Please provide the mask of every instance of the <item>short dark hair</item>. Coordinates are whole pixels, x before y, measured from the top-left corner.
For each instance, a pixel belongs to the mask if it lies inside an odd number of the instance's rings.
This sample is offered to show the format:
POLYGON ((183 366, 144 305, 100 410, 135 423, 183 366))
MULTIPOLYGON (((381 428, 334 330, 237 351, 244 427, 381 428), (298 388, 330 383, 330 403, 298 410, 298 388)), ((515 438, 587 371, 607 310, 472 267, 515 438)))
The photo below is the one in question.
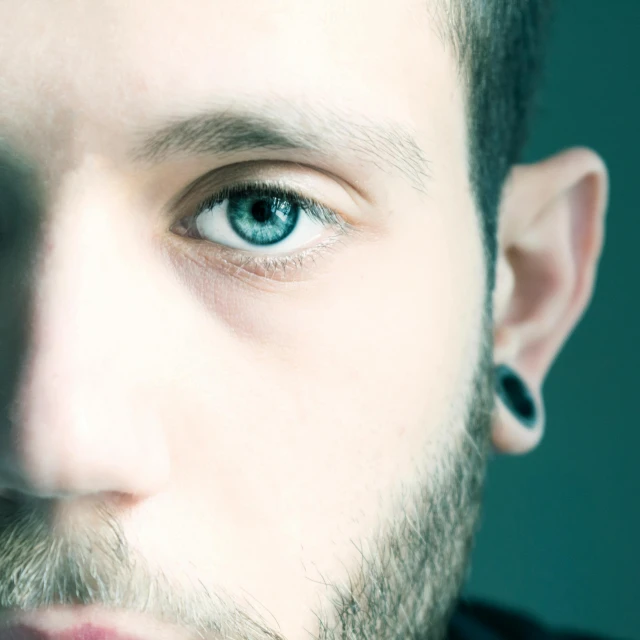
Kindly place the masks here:
POLYGON ((454 49, 466 93, 467 122, 469 145, 469 172, 472 190, 481 218, 487 281, 490 292, 494 287, 497 255, 497 233, 498 209, 505 180, 512 166, 519 162, 528 135, 543 65, 545 48, 551 22, 552 0, 438 0, 437 9, 438 19, 454 49))

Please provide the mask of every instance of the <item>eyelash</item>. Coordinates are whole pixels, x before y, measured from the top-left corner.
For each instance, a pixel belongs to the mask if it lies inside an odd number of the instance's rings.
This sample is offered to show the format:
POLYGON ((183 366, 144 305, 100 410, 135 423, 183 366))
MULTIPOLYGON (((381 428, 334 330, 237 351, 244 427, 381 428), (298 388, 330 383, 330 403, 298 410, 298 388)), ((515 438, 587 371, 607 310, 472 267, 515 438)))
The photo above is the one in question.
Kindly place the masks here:
POLYGON ((295 190, 291 189, 280 183, 271 183, 254 180, 246 180, 223 188, 200 202, 193 213, 180 221, 181 235, 223 248, 224 252, 230 252, 239 257, 244 257, 240 266, 244 268, 248 266, 255 267, 265 271, 286 271, 288 267, 302 268, 306 259, 327 252, 344 235, 356 230, 338 214, 315 200, 307 197, 295 190), (301 209, 302 215, 306 215, 328 226, 338 228, 338 233, 324 242, 292 255, 263 255, 253 254, 246 257, 246 252, 207 240, 199 236, 194 224, 198 215, 232 197, 257 197, 284 200, 301 209))

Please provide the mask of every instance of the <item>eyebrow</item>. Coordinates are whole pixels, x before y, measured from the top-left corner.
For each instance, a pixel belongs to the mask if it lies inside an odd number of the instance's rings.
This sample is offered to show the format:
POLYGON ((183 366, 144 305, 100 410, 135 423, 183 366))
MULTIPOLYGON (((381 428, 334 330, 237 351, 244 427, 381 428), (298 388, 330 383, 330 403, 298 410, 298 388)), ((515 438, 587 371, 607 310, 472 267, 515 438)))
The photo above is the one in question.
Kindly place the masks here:
POLYGON ((134 134, 135 144, 129 157, 136 163, 160 163, 180 154, 202 154, 217 155, 259 149, 294 149, 318 153, 330 157, 351 153, 385 172, 398 174, 415 189, 425 195, 429 174, 429 163, 416 138, 415 132, 406 124, 393 121, 373 120, 368 116, 317 104, 310 105, 274 100, 262 103, 248 101, 216 106, 192 115, 171 117, 154 129, 138 129, 134 134))

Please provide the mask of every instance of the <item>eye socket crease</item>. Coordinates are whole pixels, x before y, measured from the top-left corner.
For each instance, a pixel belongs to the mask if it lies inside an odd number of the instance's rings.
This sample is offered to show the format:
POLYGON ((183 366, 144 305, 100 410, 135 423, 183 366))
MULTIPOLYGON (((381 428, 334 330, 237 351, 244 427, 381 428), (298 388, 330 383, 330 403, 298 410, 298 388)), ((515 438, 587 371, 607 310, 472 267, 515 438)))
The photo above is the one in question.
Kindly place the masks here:
POLYGON ((144 127, 134 131, 135 143, 130 154, 131 161, 140 164, 157 164, 168 161, 178 155, 223 155, 255 150, 299 150, 319 154, 328 158, 352 154, 386 173, 398 175, 414 190, 424 196, 430 176, 429 163, 410 126, 399 122, 375 121, 361 114, 356 115, 317 103, 310 106, 283 100, 259 102, 253 99, 218 105, 190 115, 171 117, 154 128, 144 127))

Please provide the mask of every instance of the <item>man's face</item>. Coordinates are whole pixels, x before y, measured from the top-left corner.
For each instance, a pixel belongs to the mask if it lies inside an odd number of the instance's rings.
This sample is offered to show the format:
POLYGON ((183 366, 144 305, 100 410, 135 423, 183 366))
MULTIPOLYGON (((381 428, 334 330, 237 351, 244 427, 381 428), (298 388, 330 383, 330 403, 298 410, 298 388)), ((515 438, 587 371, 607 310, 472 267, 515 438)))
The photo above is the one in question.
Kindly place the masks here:
MULTIPOLYGON (((2 374, 8 407, 0 424, 0 485, 7 498, 0 526, 0 611, 78 604, 91 605, 92 620, 155 637, 304 638, 408 638, 412 629, 437 637, 466 572, 489 436, 491 358, 481 237, 467 175, 464 101, 453 54, 423 1, 205 0, 50 2, 0 2, 0 137, 33 171, 33 189, 42 193, 37 214, 7 210, 16 237, 32 237, 28 252, 5 250, 3 271, 32 276, 2 280, 3 343, 12 354, 2 374), (209 198, 246 181, 276 184, 335 213, 336 218, 315 219, 307 206, 255 191, 198 207, 209 198), (119 609, 118 617, 102 617, 106 609, 119 609)), ((64 627, 78 612, 65 607, 51 622, 64 627)))

